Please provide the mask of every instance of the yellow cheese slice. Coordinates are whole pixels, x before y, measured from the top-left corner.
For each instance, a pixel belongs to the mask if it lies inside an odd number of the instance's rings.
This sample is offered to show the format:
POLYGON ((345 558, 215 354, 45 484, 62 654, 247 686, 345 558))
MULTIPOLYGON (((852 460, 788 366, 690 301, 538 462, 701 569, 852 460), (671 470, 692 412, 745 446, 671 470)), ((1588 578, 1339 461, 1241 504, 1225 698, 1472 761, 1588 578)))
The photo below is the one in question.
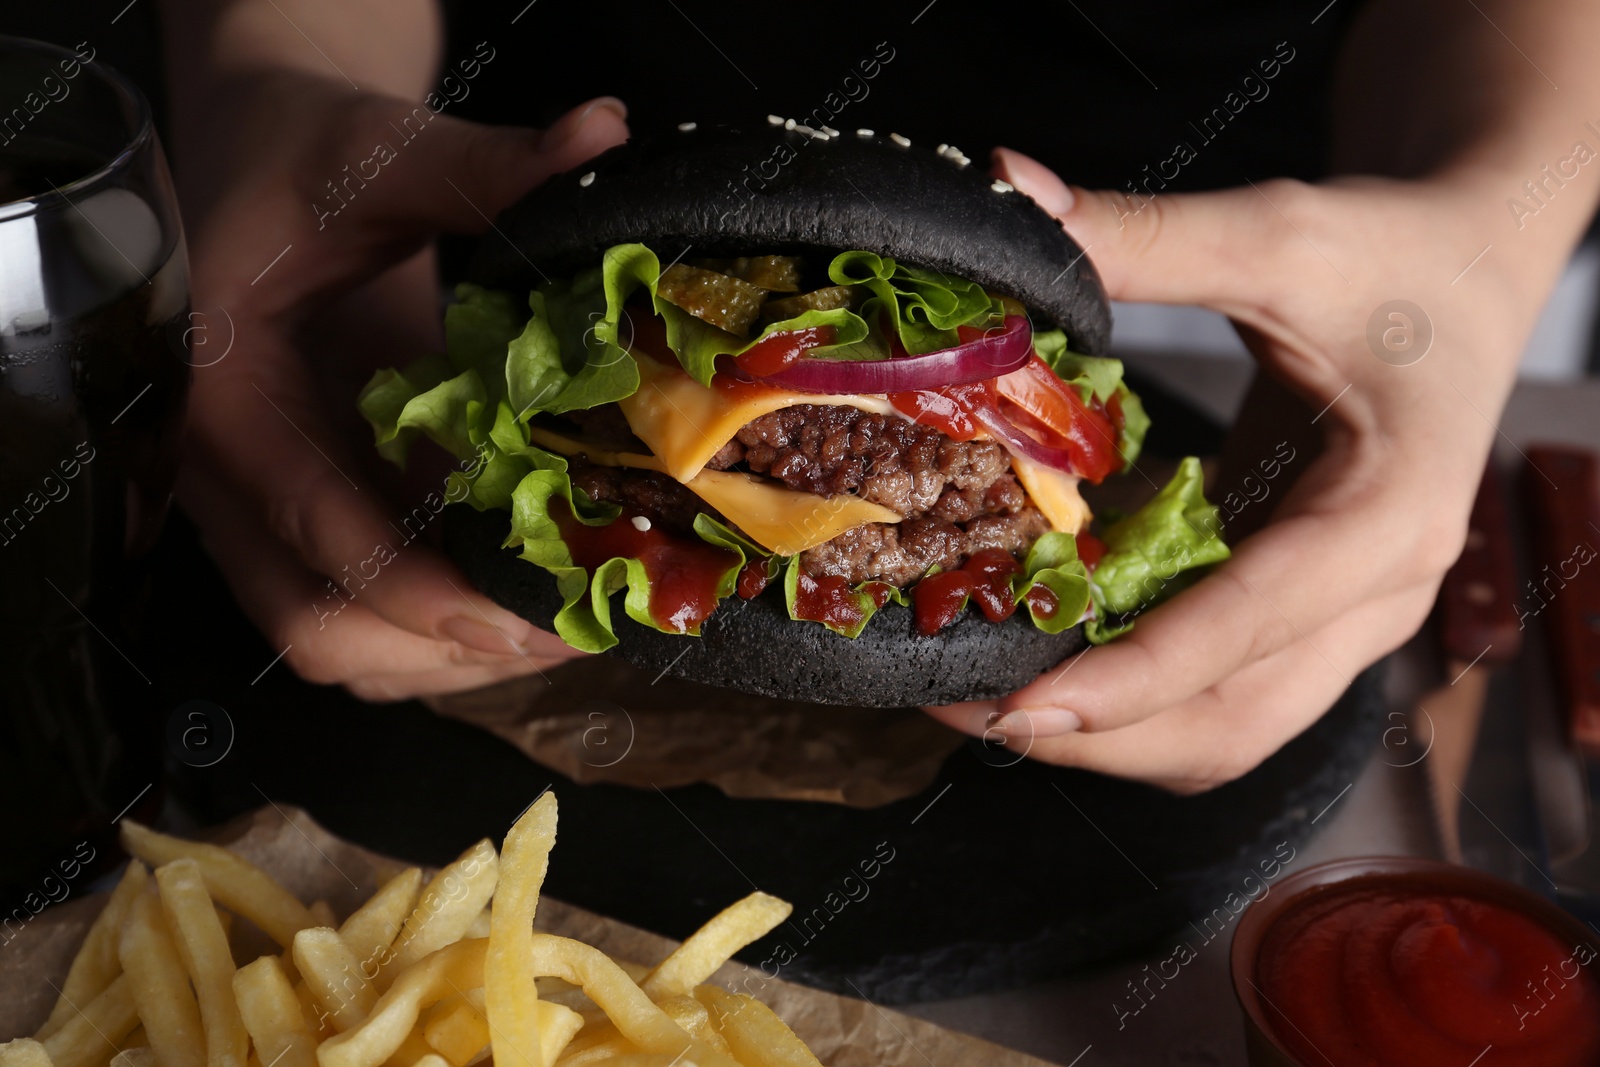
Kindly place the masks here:
POLYGON ((528 433, 530 442, 548 450, 570 456, 582 453, 593 463, 603 466, 618 466, 645 469, 665 473, 665 466, 658 457, 634 453, 617 452, 601 449, 536 425, 528 425, 528 433))
MULTIPOLYGON (((888 508, 847 494, 828 498, 791 489, 751 474, 704 469, 683 484, 733 523, 735 527, 764 548, 779 555, 793 555, 827 541, 855 527, 873 522, 898 523, 902 516, 888 508)), ((663 471, 664 466, 658 457, 598 449, 540 427, 528 428, 531 442, 567 456, 582 452, 592 463, 663 471)))
POLYGON ((1091 515, 1088 506, 1079 493, 1079 478, 1031 460, 1017 453, 1011 453, 1013 470, 1019 482, 1036 507, 1044 514, 1054 530, 1074 534, 1087 528, 1091 515))
POLYGON ((853 528, 872 522, 898 523, 902 516, 889 508, 846 494, 828 497, 797 491, 750 474, 706 469, 686 483, 688 488, 728 518, 739 530, 766 549, 778 555, 792 555, 821 544, 853 528))
POLYGON ((783 408, 804 404, 848 406, 882 414, 894 413, 885 397, 867 395, 835 396, 793 392, 775 388, 752 390, 744 398, 732 399, 728 393, 703 386, 684 372, 646 356, 637 360, 642 381, 636 393, 617 402, 633 432, 665 463, 665 471, 686 485, 744 425, 761 416, 783 408))

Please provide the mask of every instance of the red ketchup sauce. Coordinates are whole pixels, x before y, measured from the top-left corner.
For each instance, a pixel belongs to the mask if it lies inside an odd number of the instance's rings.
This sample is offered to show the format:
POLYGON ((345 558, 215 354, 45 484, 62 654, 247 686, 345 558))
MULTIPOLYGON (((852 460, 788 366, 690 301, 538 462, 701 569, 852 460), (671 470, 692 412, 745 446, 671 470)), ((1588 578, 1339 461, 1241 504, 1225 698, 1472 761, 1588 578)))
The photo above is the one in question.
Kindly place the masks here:
POLYGON ((1077 554, 1088 570, 1092 572, 1107 552, 1107 548, 1103 541, 1086 531, 1081 531, 1075 537, 1077 554))
POLYGON ((779 373, 806 356, 811 348, 834 344, 836 333, 834 327, 826 325, 775 333, 759 341, 734 359, 737 364, 746 374, 760 377, 779 373))
POLYGON ((1342 1067, 1378 1067, 1474 1063, 1528 1067, 1588 1067, 1600 1062, 1600 964, 1592 947, 1566 943, 1543 925, 1513 909, 1475 897, 1429 892, 1424 887, 1362 887, 1320 894, 1276 920, 1258 953, 1257 978, 1279 1040, 1307 1064, 1332 1062, 1342 1067))
POLYGON ((1048 620, 1053 619, 1060 609, 1060 602, 1058 597, 1053 591, 1043 584, 1036 584, 1024 593, 1023 599, 1030 605, 1031 612, 1038 618, 1042 620, 1048 620))
POLYGON ((625 510, 615 521, 603 526, 588 526, 578 521, 564 504, 549 509, 576 564, 591 572, 612 558, 640 558, 650 582, 649 614, 663 630, 680 633, 696 630, 718 605, 717 589, 721 578, 738 559, 732 552, 706 543, 672 535, 653 525, 643 532, 633 525, 634 514, 625 510))
MULTIPOLYGON (((969 597, 990 622, 1002 622, 1015 612, 1017 603, 1011 592, 1011 580, 1021 569, 1020 565, 1009 553, 999 549, 982 549, 970 556, 962 568, 925 577, 912 590, 915 628, 924 636, 932 636, 957 620, 969 597)), ((1060 607, 1056 597, 1042 586, 1036 586, 1024 596, 1043 617, 1049 617, 1060 607)))
MULTIPOLYGON (((799 618, 823 623, 839 629, 851 630, 862 624, 868 615, 860 596, 843 576, 831 575, 815 578, 801 571, 798 576, 794 606, 795 615, 799 618)), ((892 587, 882 582, 867 583, 863 590, 878 609, 888 600, 892 587)))
POLYGON ((736 592, 743 599, 751 599, 759 595, 769 584, 767 561, 762 559, 749 559, 741 569, 736 584, 736 592))
POLYGON ((915 422, 932 427, 954 440, 961 441, 973 440, 979 430, 979 425, 970 410, 955 397, 942 392, 926 391, 912 391, 887 394, 888 402, 898 411, 915 422))

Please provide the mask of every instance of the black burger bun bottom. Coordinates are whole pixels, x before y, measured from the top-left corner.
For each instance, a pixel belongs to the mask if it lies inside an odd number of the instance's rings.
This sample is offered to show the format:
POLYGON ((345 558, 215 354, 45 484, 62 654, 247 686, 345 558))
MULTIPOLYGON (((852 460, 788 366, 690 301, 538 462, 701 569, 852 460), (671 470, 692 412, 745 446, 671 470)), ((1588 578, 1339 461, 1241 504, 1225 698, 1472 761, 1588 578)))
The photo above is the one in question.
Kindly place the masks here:
MULTIPOLYGON (((1087 646, 1081 624, 1054 636, 1037 629, 1022 608, 1004 623, 991 623, 970 609, 932 638, 914 632, 911 609, 890 603, 878 612, 855 639, 844 638, 819 624, 789 619, 780 584, 747 601, 729 597, 708 619, 699 638, 662 633, 633 621, 623 610, 620 597, 613 597, 611 619, 619 644, 610 651, 636 667, 731 690, 810 703, 881 707, 936 705, 1005 696, 1087 646)), ((500 547, 506 532, 504 512, 479 512, 466 505, 450 505, 443 514, 446 551, 475 585, 501 606, 550 631, 562 601, 551 573, 520 558, 519 551, 500 547)))
POLYGON ((1021 301, 1034 316, 1036 329, 1052 323, 1065 331, 1074 352, 1103 355, 1111 337, 1111 314, 1101 281, 1083 249, 1032 199, 987 175, 984 167, 920 144, 902 144, 883 130, 864 137, 851 130, 829 137, 764 124, 746 131, 720 127, 696 127, 628 141, 565 174, 550 178, 501 215, 496 230, 482 239, 469 278, 491 288, 521 291, 599 264, 603 251, 617 243, 644 242, 668 263, 673 257, 866 250, 921 268, 949 273, 1021 301))

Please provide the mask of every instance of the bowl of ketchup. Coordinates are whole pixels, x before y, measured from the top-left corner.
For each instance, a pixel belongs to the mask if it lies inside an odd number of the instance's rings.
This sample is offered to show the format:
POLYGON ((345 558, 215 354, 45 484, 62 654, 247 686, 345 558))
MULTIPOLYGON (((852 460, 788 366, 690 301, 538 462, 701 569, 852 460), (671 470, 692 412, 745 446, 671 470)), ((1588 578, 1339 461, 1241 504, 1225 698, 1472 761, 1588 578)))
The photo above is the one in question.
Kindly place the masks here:
POLYGON ((1251 1067, 1412 1067, 1437 1064, 1472 1067, 1594 1067, 1600 1064, 1600 934, 1533 892, 1475 870, 1409 856, 1341 859, 1306 869, 1285 879, 1243 913, 1231 946, 1233 985, 1244 1013, 1251 1067))

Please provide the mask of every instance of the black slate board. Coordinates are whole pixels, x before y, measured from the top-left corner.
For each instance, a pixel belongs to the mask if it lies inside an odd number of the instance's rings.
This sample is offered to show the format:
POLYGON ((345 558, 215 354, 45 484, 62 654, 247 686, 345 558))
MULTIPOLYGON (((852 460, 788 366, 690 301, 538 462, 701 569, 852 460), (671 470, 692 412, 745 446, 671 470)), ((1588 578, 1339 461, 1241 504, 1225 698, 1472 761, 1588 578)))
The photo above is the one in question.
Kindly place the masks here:
MULTIPOLYGON (((255 634, 196 545, 190 526, 175 520, 158 554, 154 588, 162 591, 142 645, 129 652, 152 677, 169 709, 199 698, 225 710, 234 739, 225 760, 194 768, 169 755, 165 779, 194 821, 206 826, 273 800, 301 804, 333 832, 380 851, 424 863, 444 863, 480 835, 498 838, 535 795, 549 785, 561 796, 561 832, 547 890, 559 898, 671 936, 683 937, 721 907, 758 886, 796 904, 794 920, 743 957, 789 978, 891 1004, 1001 989, 1056 976, 1145 946, 1251 887, 1244 880, 1306 840, 1314 819, 1356 777, 1385 723, 1375 670, 1364 673, 1329 714, 1246 777, 1200 797, 1186 798, 1088 773, 1043 766, 973 741, 955 753, 926 793, 870 812, 806 802, 734 801, 710 786, 649 790, 577 785, 527 760, 504 741, 411 703, 377 706, 298 680, 280 664, 262 673, 280 652, 255 634), (777 946, 786 941, 795 956, 779 967, 777 946), (865 879, 860 865, 876 860, 876 878, 865 879)), ((1216 430, 1196 415, 1179 448, 1216 430)), ((1148 403, 1182 405, 1143 384, 1148 403)))

